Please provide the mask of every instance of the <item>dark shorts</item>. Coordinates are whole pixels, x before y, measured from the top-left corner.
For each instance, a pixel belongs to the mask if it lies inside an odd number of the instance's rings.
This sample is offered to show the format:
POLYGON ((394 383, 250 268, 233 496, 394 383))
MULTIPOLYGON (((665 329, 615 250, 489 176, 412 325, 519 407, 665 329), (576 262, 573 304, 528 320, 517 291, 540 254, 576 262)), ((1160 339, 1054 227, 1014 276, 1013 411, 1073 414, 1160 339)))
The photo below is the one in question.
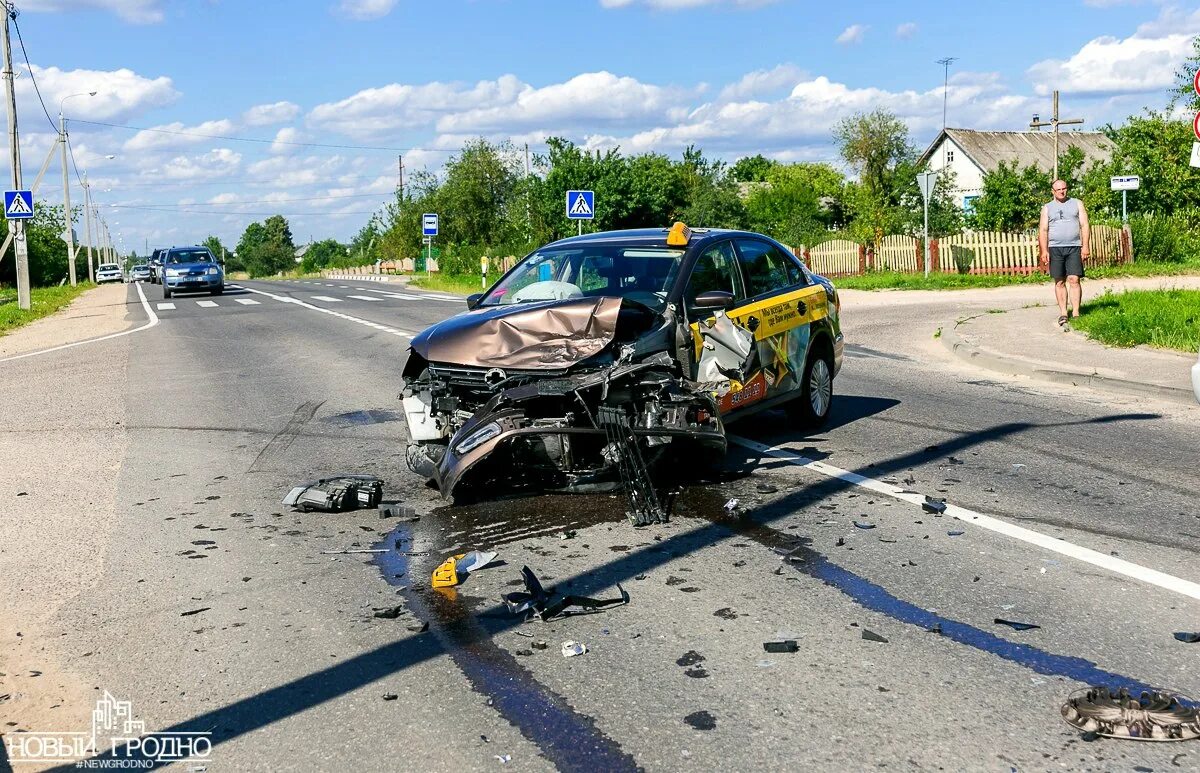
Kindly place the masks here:
POLYGON ((1069 276, 1084 277, 1084 271, 1080 246, 1070 246, 1066 247, 1049 247, 1049 263, 1050 275, 1056 280, 1062 280, 1069 276))

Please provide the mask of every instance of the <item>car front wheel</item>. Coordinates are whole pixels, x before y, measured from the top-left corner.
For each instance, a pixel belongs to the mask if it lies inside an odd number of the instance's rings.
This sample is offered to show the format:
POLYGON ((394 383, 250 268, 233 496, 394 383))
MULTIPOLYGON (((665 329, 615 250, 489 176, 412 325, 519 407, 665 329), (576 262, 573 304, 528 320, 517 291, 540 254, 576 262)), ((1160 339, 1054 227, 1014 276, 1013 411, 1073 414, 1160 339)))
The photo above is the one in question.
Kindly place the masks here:
POLYGON ((163 288, 163 295, 164 299, 169 299, 172 297, 172 293, 170 289, 164 283, 163 288))
POLYGON ((804 372, 800 396, 789 404, 793 414, 805 428, 817 428, 825 425, 831 411, 833 396, 833 369, 831 359, 824 352, 816 351, 809 355, 804 372))

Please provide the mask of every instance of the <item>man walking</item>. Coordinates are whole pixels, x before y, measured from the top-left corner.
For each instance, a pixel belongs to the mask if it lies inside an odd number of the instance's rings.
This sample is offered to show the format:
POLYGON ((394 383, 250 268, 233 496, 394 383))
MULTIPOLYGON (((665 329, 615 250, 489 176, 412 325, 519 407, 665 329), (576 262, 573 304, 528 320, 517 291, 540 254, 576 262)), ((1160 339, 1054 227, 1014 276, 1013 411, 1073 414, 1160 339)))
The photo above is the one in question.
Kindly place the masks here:
POLYGON ((1055 284, 1055 293, 1060 313, 1058 324, 1063 327, 1068 321, 1068 300, 1073 316, 1077 318, 1080 313, 1081 291, 1080 279, 1084 276, 1083 262, 1090 254, 1090 232, 1087 214, 1083 202, 1067 196, 1067 183, 1062 180, 1055 180, 1052 186, 1053 200, 1042 208, 1039 229, 1039 243, 1042 259, 1048 258, 1050 272, 1055 284))

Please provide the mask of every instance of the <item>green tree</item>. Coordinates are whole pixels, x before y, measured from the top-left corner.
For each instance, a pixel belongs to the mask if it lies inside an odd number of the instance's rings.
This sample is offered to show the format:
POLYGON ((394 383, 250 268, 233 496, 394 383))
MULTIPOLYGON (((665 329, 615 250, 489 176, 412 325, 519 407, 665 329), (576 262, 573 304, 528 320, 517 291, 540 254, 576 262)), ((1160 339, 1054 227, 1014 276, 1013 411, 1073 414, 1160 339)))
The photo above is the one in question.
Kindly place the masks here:
MULTIPOLYGON (((43 201, 36 203, 33 218, 26 221, 25 227, 30 281, 31 286, 44 286, 57 284, 68 276, 67 246, 63 238, 63 211, 61 205, 50 205, 43 201)), ((12 244, 0 260, 0 284, 16 284, 15 250, 12 244)), ((87 280, 86 249, 81 251, 82 261, 77 258, 76 264, 77 276, 87 280)), ((9 221, 5 220, 0 228, 0 241, 8 237, 9 221)))
POLYGON ((859 238, 865 238, 877 244, 885 234, 896 231, 911 219, 911 210, 904 209, 903 200, 907 192, 906 182, 915 174, 916 149, 910 144, 907 126, 890 112, 881 109, 866 113, 858 113, 842 120, 834 127, 834 135, 843 158, 858 175, 858 181, 848 187, 848 201, 855 220, 853 230, 859 238))
POLYGON ((1050 197, 1050 174, 1030 165, 1022 169, 1014 162, 1000 162, 996 169, 983 175, 982 195, 975 201, 972 223, 976 229, 996 231, 1022 231, 1037 227, 1042 206, 1050 197))
POLYGON ((1194 87, 1196 74, 1200 67, 1200 34, 1192 39, 1193 52, 1185 61, 1181 69, 1176 72, 1176 84, 1172 91, 1172 96, 1168 112, 1177 106, 1182 106, 1185 110, 1200 111, 1200 96, 1196 92, 1194 87))
POLYGON ((728 174, 725 164, 720 161, 706 159, 702 152, 693 145, 684 150, 682 162, 675 167, 683 185, 683 193, 686 203, 678 218, 691 226, 725 228, 744 228, 746 219, 746 208, 740 197, 736 181, 728 174))
POLYGON ((207 247, 212 254, 219 260, 224 256, 228 260, 228 252, 217 236, 213 235, 209 235, 201 244, 201 246, 207 247))
POLYGON ((327 239, 315 242, 308 246, 301 263, 301 270, 306 273, 311 273, 326 268, 335 266, 335 262, 346 255, 347 247, 334 239, 327 239))
POLYGON ((828 230, 840 224, 844 215, 843 201, 846 183, 843 175, 828 164, 801 163, 788 165, 775 164, 769 171, 763 185, 752 190, 746 200, 747 219, 749 228, 775 237, 791 245, 814 245, 826 239, 828 230))
POLYGON ((1149 111, 1145 115, 1130 117, 1123 126, 1106 127, 1105 131, 1112 144, 1112 156, 1108 163, 1095 165, 1083 175, 1084 200, 1094 214, 1116 219, 1120 213, 1120 194, 1109 189, 1109 176, 1137 174, 1141 179, 1140 189, 1128 195, 1129 211, 1167 215, 1200 208, 1200 170, 1190 166, 1190 149, 1194 138, 1190 120, 1179 120, 1165 112, 1149 111))
POLYGON ((760 154, 753 156, 742 157, 735 162, 730 169, 730 174, 736 182, 765 182, 775 167, 779 166, 778 162, 766 158, 760 154))

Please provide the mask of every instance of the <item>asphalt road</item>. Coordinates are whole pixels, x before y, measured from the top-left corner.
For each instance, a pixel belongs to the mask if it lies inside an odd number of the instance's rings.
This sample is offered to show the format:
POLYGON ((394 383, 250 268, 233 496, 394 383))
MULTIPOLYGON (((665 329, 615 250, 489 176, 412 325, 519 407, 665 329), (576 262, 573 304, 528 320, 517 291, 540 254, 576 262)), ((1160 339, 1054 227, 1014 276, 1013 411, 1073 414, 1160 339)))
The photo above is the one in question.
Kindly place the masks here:
MULTIPOLYGON (((1200 696, 1196 646, 1177 642, 1171 633, 1200 629, 1198 465, 1196 410, 1000 378, 954 366, 927 345, 939 321, 963 311, 954 307, 843 309, 849 347, 830 426, 806 436, 773 411, 730 428, 738 440, 721 475, 686 488, 670 524, 635 530, 623 520, 620 500, 610 496, 511 498, 450 510, 404 467, 399 375, 409 335, 463 308, 461 299, 363 282, 243 282, 219 298, 183 295, 164 303, 157 287, 144 288, 157 324, 128 337, 0 364, 0 433, 12 478, 0 486, 4 603, 30 626, 4 643, 13 660, 0 682, 0 727, 7 741, 22 731, 85 729, 93 702, 104 691, 129 702, 148 730, 212 732, 208 770, 754 769, 1159 770, 1198 766, 1200 748, 1188 743, 1086 742, 1058 714, 1070 692, 1092 683, 1160 686, 1200 696), (376 513, 296 514, 278 503, 294 483, 332 471, 374 473, 387 480, 386 498, 412 505, 419 521, 381 520, 376 513), (510 616, 498 598, 519 587, 523 564, 563 592, 602 597, 629 592, 626 606, 542 624, 510 616), (455 593, 429 591, 429 573, 444 557, 470 549, 497 549, 503 562, 473 574, 455 593), (951 513, 926 513, 900 490, 947 498, 951 513), (797 653, 766 653, 763 641, 796 639, 797 653), (587 644, 587 654, 564 659, 559 648, 568 639, 587 644), (41 595, 58 598, 51 614, 35 615, 41 595), (1039 625, 1023 632, 994 622, 996 617, 1039 625), (28 716, 41 691, 61 697, 28 716), (323 553, 376 548, 385 554, 323 553)), ((145 323, 146 309, 130 287, 129 319, 145 323)))

